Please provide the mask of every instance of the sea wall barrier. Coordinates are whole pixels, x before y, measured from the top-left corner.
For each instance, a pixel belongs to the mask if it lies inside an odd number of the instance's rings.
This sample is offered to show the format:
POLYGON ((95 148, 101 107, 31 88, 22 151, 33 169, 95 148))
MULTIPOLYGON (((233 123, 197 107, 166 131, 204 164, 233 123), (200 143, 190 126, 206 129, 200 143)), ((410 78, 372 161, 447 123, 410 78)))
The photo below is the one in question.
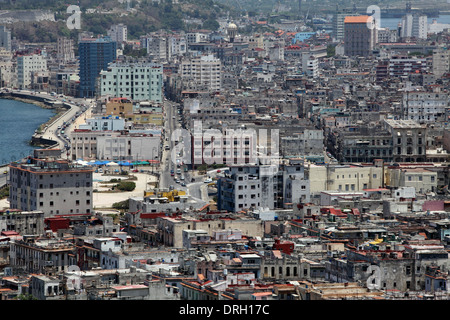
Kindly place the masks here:
MULTIPOLYGON (((38 105, 42 107, 53 109, 61 108, 66 109, 66 111, 51 119, 51 122, 46 122, 46 127, 50 126, 52 123, 64 115, 71 110, 72 106, 70 103, 56 99, 52 97, 47 97, 43 96, 38 93, 28 92, 9 91, 7 92, 0 92, 0 98, 7 99, 12 99, 28 103, 33 103, 38 105)), ((43 135, 45 132, 45 128, 43 132, 35 132, 31 139, 31 144, 34 145, 40 146, 43 148, 50 148, 58 144, 58 142, 52 139, 44 138, 43 135)))

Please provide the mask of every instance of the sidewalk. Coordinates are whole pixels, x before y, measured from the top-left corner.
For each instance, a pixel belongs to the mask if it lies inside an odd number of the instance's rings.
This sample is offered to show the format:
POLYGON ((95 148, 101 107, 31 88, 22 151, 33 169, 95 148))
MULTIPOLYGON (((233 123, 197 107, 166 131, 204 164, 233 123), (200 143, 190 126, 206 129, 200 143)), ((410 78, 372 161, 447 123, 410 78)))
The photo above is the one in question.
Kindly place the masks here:
MULTIPOLYGON (((111 208, 113 203, 122 201, 127 200, 131 197, 143 197, 144 191, 148 189, 146 184, 149 182, 156 182, 157 178, 156 177, 146 173, 130 173, 138 178, 132 181, 136 183, 135 190, 128 192, 113 192, 109 193, 95 192, 93 194, 93 206, 94 210, 98 208, 111 208)), ((105 191, 110 190, 111 186, 118 183, 111 183, 106 185, 99 182, 102 181, 108 181, 112 179, 121 179, 123 180, 127 177, 116 175, 104 175, 100 173, 93 173, 93 189, 96 189, 100 191, 105 191)))

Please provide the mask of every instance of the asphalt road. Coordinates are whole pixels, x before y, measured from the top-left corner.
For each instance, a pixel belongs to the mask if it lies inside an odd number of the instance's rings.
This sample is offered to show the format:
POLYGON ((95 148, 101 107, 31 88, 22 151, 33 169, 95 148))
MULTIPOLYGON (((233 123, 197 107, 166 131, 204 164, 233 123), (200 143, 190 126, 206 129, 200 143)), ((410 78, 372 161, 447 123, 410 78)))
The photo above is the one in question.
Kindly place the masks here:
POLYGON ((181 126, 178 121, 176 104, 170 101, 164 101, 164 116, 165 114, 164 125, 165 133, 164 138, 160 170, 160 179, 159 184, 160 188, 169 188, 171 184, 177 189, 182 189, 181 185, 176 185, 174 178, 176 176, 171 176, 170 170, 174 170, 176 174, 176 167, 172 160, 172 153, 174 149, 174 146, 171 140, 172 133, 181 126), (165 150, 165 146, 169 146, 169 150, 165 150))
POLYGON ((46 139, 52 140, 58 142, 53 148, 61 148, 63 151, 63 155, 66 154, 65 147, 66 145, 70 145, 70 140, 64 136, 68 134, 60 132, 66 129, 65 127, 70 125, 75 119, 83 114, 91 104, 93 100, 81 98, 67 97, 63 95, 56 95, 52 96, 51 94, 43 92, 34 92, 26 90, 13 90, 9 89, 9 91, 24 94, 28 94, 31 96, 35 96, 68 104, 72 107, 66 111, 51 124, 45 128, 41 136, 46 139))
MULTIPOLYGON (((168 188, 172 186, 176 189, 185 191, 192 197, 206 201, 208 201, 207 190, 206 191, 207 185, 201 181, 196 181, 192 182, 193 177, 190 171, 184 171, 185 166, 180 163, 180 167, 177 167, 176 158, 172 160, 172 155, 181 149, 181 144, 177 149, 176 144, 172 139, 172 133, 177 129, 181 129, 181 124, 180 126, 177 104, 170 101, 165 101, 164 105, 165 111, 165 133, 162 156, 160 179, 159 184, 161 188, 168 188), (164 146, 169 146, 169 150, 165 150, 164 146), (171 170, 174 170, 174 176, 171 176, 171 170), (180 169, 181 174, 177 174, 177 169, 180 169), (183 181, 187 186, 180 186, 183 181), (179 178, 184 175, 184 181, 179 178), (176 179, 180 180, 180 183, 176 183, 176 179)), ((183 154, 181 154, 180 162, 182 160, 183 154)))

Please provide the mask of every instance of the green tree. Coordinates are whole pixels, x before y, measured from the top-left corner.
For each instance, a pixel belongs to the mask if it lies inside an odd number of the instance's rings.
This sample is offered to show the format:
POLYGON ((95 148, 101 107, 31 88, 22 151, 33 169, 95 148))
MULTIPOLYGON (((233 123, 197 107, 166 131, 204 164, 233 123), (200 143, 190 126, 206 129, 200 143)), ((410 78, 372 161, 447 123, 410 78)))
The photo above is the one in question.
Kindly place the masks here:
POLYGON ((120 210, 128 210, 129 208, 129 200, 125 200, 123 201, 118 202, 114 203, 113 203, 112 207, 115 209, 120 210))
POLYGON ((120 183, 116 185, 117 189, 121 190, 122 191, 132 191, 134 190, 136 186, 135 182, 129 181, 121 181, 120 183))
POLYGON ((203 28, 214 31, 216 31, 218 30, 220 26, 216 19, 207 19, 203 24, 203 28))
POLYGON ((327 48, 327 57, 331 57, 335 55, 335 46, 331 45, 328 45, 327 48))
POLYGON ((36 300, 38 299, 33 296, 34 295, 28 294, 20 294, 15 298, 18 300, 36 300))

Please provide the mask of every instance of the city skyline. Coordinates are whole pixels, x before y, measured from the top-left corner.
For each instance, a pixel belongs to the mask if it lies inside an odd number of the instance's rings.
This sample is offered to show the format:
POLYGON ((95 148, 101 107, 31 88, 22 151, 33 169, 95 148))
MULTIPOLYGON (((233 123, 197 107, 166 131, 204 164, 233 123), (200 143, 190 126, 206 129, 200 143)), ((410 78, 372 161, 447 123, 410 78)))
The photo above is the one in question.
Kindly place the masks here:
POLYGON ((174 303, 168 312, 181 316, 276 315, 275 301, 286 300, 296 308, 297 301, 368 300, 448 300, 450 276, 450 164, 450 3, 437 0, 434 6, 417 1, 383 3, 286 1, 234 2, 206 0, 116 1, 81 1, 65 6, 55 0, 43 1, 39 9, 27 0, 4 3, 5 16, 0 16, 0 110, 14 100, 40 107, 53 115, 38 126, 23 119, 12 120, 34 130, 25 143, 11 133, 9 145, 31 147, 18 156, 11 148, 0 149, 0 157, 8 161, 0 167, 0 300, 166 300, 174 303))

